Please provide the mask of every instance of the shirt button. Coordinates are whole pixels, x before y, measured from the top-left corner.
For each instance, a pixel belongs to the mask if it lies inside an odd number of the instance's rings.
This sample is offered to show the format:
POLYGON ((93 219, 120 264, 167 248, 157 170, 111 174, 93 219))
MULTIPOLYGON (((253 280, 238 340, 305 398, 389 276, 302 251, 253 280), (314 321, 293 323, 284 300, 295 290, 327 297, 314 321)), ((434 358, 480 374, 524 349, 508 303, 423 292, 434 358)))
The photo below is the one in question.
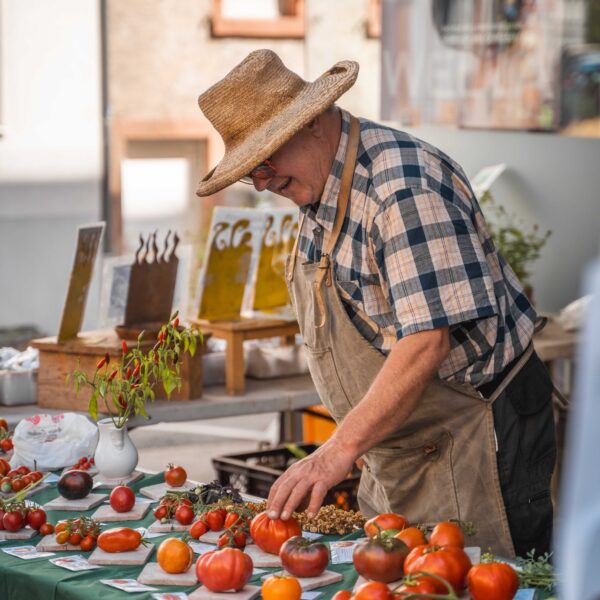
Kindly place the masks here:
POLYGON ((320 226, 318 226, 314 228, 313 231, 314 234, 321 233, 322 229, 320 226))

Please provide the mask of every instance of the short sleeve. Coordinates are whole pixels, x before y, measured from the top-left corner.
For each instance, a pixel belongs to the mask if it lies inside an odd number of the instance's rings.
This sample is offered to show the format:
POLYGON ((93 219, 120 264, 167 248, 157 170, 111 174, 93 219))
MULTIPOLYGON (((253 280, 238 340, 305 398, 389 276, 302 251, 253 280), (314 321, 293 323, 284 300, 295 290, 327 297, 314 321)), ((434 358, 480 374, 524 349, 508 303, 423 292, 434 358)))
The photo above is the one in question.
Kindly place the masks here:
POLYGON ((375 216, 371 234, 375 257, 382 278, 387 284, 387 295, 394 314, 397 339, 421 331, 450 326, 497 315, 498 311, 493 282, 483 249, 469 215, 462 209, 429 189, 407 188, 396 192, 385 200, 375 216))

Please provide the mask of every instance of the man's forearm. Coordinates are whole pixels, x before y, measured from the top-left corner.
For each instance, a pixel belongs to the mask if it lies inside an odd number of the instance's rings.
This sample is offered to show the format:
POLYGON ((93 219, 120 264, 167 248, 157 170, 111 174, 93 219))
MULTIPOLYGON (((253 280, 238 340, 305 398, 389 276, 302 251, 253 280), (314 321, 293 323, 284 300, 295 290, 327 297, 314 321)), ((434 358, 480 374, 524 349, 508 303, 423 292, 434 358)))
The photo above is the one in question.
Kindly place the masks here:
POLYGON ((364 398, 347 415, 329 442, 351 455, 356 459, 402 426, 417 405, 427 386, 436 373, 441 362, 447 357, 449 350, 449 337, 447 328, 443 328, 411 335, 396 343, 364 398))

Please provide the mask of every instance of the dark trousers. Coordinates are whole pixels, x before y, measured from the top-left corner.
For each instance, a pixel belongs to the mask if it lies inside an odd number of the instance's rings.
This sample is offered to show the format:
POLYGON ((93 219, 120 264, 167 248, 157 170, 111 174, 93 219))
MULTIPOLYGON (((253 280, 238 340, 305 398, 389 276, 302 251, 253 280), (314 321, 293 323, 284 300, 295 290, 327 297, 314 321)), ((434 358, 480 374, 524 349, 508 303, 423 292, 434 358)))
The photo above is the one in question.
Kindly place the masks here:
POLYGON ((552 404, 552 383, 546 367, 534 352, 522 369, 493 404, 494 422, 498 445, 497 459, 500 482, 511 534, 517 555, 523 557, 531 550, 535 550, 536 556, 550 551, 553 520, 553 510, 550 487, 556 456, 555 431, 552 404))

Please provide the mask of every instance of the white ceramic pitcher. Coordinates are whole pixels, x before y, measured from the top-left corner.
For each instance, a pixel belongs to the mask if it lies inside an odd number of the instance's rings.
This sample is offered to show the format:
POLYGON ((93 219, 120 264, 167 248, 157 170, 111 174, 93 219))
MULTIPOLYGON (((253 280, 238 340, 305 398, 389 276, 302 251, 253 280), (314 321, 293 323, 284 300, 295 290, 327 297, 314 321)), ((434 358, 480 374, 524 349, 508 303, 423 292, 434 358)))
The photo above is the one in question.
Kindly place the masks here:
POLYGON ((113 479, 123 478, 129 476, 134 470, 138 462, 138 451, 128 435, 127 426, 117 429, 110 418, 106 418, 98 421, 99 439, 94 456, 95 464, 102 476, 106 478, 113 479))

